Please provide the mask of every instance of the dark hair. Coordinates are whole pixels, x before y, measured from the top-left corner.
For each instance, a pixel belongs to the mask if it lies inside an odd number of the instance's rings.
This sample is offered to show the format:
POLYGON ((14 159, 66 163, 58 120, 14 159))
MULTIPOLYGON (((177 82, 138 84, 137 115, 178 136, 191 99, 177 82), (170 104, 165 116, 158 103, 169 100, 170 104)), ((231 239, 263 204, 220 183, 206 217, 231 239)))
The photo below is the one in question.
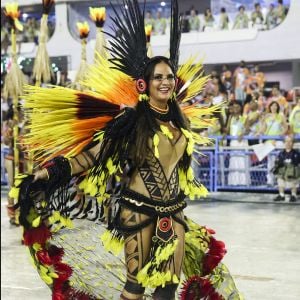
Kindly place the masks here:
POLYGON ((212 15, 211 9, 210 8, 206 8, 204 14, 204 16, 207 16, 208 14, 209 11, 212 15))
POLYGON ((240 61, 240 66, 243 67, 247 66, 246 65, 245 61, 243 60, 240 61))
POLYGON ((233 105, 238 105, 240 107, 241 111, 243 110, 243 106, 240 102, 236 101, 235 102, 234 100, 233 105))
POLYGON ((241 9, 245 10, 245 8, 242 4, 240 7, 239 5, 238 11, 242 10, 241 9))
POLYGON ((279 113, 280 109, 280 105, 277 103, 279 102, 273 101, 269 104, 268 109, 271 113, 271 106, 274 104, 278 105, 277 106, 277 113, 279 113))
POLYGON ((223 94, 226 94, 227 90, 226 92, 226 88, 222 81, 220 76, 218 75, 213 78, 217 79, 218 86, 219 88, 219 92, 223 94))
POLYGON ((260 6, 260 3, 256 2, 258 3, 255 3, 254 7, 256 8, 260 6))
POLYGON ((225 13, 226 12, 226 8, 224 7, 221 8, 221 13, 225 13))

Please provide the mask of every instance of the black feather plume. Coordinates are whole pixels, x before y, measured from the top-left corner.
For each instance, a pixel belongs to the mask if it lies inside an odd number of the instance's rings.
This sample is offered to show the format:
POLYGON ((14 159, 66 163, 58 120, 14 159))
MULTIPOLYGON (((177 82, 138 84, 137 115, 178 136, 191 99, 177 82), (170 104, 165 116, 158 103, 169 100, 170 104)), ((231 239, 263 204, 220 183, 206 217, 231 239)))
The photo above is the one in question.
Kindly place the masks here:
POLYGON ((113 23, 112 29, 118 34, 116 35, 106 32, 112 39, 110 43, 111 44, 110 51, 112 57, 110 60, 115 66, 115 68, 130 76, 135 79, 141 78, 145 65, 149 59, 147 56, 146 37, 144 25, 144 10, 142 13, 137 0, 123 0, 124 9, 118 11, 115 6, 111 4, 113 10, 115 14, 115 16, 111 18, 113 23))
POLYGON ((176 70, 177 70, 178 64, 179 50, 181 35, 181 26, 182 24, 179 16, 178 5, 178 1, 176 0, 172 0, 171 3, 171 11, 170 32, 170 60, 176 70))

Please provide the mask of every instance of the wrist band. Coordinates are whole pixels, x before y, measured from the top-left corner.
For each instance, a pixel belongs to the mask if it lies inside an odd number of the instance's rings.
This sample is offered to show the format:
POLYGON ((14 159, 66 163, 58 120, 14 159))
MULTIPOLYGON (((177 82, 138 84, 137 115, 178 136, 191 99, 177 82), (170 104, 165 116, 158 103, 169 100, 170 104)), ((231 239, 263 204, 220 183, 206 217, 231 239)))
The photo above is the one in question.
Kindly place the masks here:
POLYGON ((58 156, 52 160, 47 163, 44 167, 47 171, 49 178, 50 181, 61 182, 61 183, 68 182, 71 178, 71 165, 68 159, 62 156, 58 156))

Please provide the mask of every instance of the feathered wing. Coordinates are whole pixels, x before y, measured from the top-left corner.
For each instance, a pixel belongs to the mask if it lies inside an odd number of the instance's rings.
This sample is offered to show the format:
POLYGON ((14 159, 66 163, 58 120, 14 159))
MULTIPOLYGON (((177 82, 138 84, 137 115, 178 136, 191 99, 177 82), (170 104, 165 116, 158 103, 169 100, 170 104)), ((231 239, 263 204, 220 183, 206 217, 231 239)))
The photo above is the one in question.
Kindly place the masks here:
POLYGON ((212 116, 214 113, 220 111, 222 105, 215 105, 211 107, 206 107, 200 106, 196 103, 191 104, 187 101, 191 100, 202 92, 203 89, 209 78, 209 76, 205 76, 203 70, 202 61, 196 61, 196 56, 192 56, 183 64, 179 68, 176 75, 177 75, 178 81, 176 89, 176 99, 179 103, 182 111, 187 118, 189 119, 192 131, 193 139, 199 145, 208 144, 212 141, 209 138, 201 136, 196 132, 197 130, 207 128, 212 125, 215 120, 212 116), (207 116, 211 116, 208 119, 207 116))
POLYGON ((135 106, 138 100, 138 93, 135 86, 135 81, 128 75, 114 68, 113 67, 113 63, 109 61, 105 58, 101 56, 97 52, 97 63, 89 67, 88 77, 83 81, 81 83, 88 88, 94 91, 107 99, 118 105, 135 106))
POLYGON ((134 106, 138 98, 134 82, 129 76, 117 70, 111 68, 111 63, 99 56, 97 65, 91 67, 88 72, 87 80, 81 82, 85 87, 91 89, 83 92, 67 88, 49 85, 45 88, 26 85, 23 97, 25 101, 24 108, 28 123, 27 128, 29 133, 25 135, 24 141, 28 148, 34 155, 35 159, 41 162, 46 159, 50 159, 58 155, 63 155, 67 157, 75 155, 81 152, 81 150, 91 142, 95 133, 104 128, 109 121, 120 113, 121 106, 134 106))
POLYGON ((195 97, 200 94, 208 80, 210 76, 204 76, 202 61, 197 61, 197 56, 191 56, 188 60, 179 67, 176 74, 178 81, 176 88, 176 95, 177 93, 176 99, 179 103, 183 103, 194 98, 195 97))

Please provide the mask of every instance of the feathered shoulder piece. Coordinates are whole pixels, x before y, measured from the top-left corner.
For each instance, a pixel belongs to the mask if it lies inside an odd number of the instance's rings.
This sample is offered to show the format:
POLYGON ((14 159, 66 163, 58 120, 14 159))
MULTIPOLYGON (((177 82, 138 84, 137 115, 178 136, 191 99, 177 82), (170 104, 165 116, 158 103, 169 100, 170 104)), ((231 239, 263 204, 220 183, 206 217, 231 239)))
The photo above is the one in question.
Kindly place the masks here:
POLYGON ((59 155, 63 155, 69 157, 77 154, 92 141, 95 134, 104 128, 115 117, 119 115, 123 106, 133 106, 137 103, 138 94, 135 87, 135 84, 129 76, 117 70, 112 69, 112 64, 99 56, 96 65, 91 66, 88 72, 87 80, 80 83, 86 87, 86 91, 82 91, 56 86, 49 85, 45 88, 27 85, 23 96, 25 103, 23 107, 28 121, 27 130, 24 141, 28 148, 33 153, 35 160, 42 163, 46 158, 49 159, 59 155))

